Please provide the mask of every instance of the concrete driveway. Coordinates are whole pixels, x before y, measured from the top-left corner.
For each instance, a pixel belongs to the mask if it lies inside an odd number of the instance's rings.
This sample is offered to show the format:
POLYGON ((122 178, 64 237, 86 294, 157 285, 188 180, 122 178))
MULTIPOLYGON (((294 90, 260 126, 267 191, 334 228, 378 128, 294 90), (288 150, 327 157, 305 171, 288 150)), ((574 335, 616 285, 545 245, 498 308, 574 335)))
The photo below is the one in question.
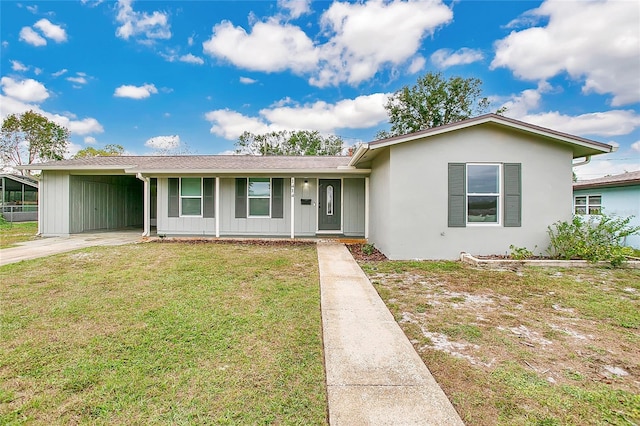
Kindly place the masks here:
POLYGON ((75 234, 68 237, 54 237, 40 238, 36 240, 20 243, 15 247, 0 249, 0 266, 21 261, 47 256, 93 246, 110 246, 119 245, 142 241, 141 230, 127 230, 127 231, 75 234))

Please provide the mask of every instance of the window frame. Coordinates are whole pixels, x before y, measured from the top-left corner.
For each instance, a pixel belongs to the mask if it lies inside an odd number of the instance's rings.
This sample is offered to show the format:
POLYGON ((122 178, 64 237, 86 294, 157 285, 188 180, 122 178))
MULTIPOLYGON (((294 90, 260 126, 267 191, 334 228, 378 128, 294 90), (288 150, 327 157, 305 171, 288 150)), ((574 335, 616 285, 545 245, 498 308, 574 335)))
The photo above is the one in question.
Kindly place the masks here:
POLYGON ((574 195, 574 204, 573 213, 574 215, 589 216, 596 216, 602 214, 602 194, 586 194, 584 195, 574 195), (585 202, 586 203, 578 205, 577 200, 580 198, 584 198, 585 202), (598 213, 591 213, 590 211, 592 207, 598 207, 598 213), (591 203, 591 198, 595 198, 599 198, 599 203, 591 203), (584 213, 580 213, 577 211, 578 207, 584 208, 584 213))
POLYGON ((247 213, 246 217, 250 219, 254 218, 259 219, 270 219, 272 215, 272 208, 273 186, 272 177, 247 177, 247 187, 246 191, 247 203, 247 213), (267 179, 269 184, 269 196, 255 196, 250 195, 250 190, 249 190, 252 179, 267 179), (251 199, 264 199, 268 200, 268 215, 251 215, 251 199))
POLYGON ((180 177, 179 180, 178 196, 179 198, 179 217, 199 218, 203 218, 203 212, 204 208, 203 203, 204 198, 203 177, 180 177), (183 179, 199 179, 200 183, 200 196, 191 196, 187 195, 185 197, 182 193, 183 183, 183 179), (200 200, 200 214, 195 215, 183 213, 183 199, 197 199, 198 197, 200 200))
POLYGON ((467 227, 473 227, 477 226, 484 227, 503 227, 503 201, 504 197, 503 176, 503 163, 487 163, 471 162, 465 164, 465 221, 467 227), (477 193, 469 191, 469 168, 474 166, 494 166, 497 170, 497 188, 498 192, 492 193, 477 193), (496 196, 496 210, 497 220, 494 222, 475 222, 469 221, 469 198, 474 196, 477 197, 481 196, 490 197, 496 196))

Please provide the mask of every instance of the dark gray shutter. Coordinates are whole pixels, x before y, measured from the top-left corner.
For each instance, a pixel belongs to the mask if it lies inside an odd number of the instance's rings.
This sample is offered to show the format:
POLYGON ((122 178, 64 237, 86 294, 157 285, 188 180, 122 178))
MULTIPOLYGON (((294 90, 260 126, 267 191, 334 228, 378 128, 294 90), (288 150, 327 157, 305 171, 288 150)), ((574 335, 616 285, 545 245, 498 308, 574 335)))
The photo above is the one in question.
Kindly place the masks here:
POLYGON ((448 227, 466 227, 466 213, 465 208, 466 204, 465 200, 466 196, 466 167, 465 163, 448 163, 448 227))
POLYGON ((235 218, 247 218, 247 178, 236 178, 235 183, 235 218))
POLYGON ((203 218, 213 218, 215 215, 215 178, 203 178, 203 218))
POLYGON ((284 178, 272 178, 272 184, 271 217, 274 218, 283 218, 284 202, 284 178))
POLYGON ((168 178, 168 217, 179 217, 179 178, 168 178))
POLYGON ((521 227, 521 164, 517 163, 506 163, 504 166, 504 227, 521 227))

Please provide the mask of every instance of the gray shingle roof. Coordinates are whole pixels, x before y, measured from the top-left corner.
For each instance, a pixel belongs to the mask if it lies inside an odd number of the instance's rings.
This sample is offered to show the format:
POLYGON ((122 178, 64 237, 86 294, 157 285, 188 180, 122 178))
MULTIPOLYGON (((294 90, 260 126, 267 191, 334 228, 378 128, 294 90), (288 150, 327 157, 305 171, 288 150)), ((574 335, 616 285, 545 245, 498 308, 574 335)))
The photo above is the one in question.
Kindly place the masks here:
POLYGON ((157 171, 187 171, 192 170, 233 171, 250 170, 254 171, 285 170, 319 170, 336 169, 349 164, 350 156, 270 156, 224 155, 187 155, 183 156, 129 156, 93 157, 56 161, 33 166, 32 168, 40 168, 44 170, 95 169, 125 169, 131 172, 152 170, 157 171))
POLYGON ((573 184, 574 189, 584 189, 596 187, 612 187, 617 186, 640 185, 640 170, 637 171, 629 172, 617 175, 588 180, 577 182, 573 184))

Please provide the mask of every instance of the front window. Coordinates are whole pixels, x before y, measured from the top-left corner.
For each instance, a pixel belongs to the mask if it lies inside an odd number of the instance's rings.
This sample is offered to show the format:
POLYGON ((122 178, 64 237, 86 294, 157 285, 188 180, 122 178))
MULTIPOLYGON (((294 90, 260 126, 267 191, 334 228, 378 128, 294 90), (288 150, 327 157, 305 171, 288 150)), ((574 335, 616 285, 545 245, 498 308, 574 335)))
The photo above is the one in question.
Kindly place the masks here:
POLYGON ((500 166, 496 164, 467 164, 467 223, 472 224, 500 224, 499 212, 500 200, 500 166))
POLYGON ((181 178, 180 182, 181 214, 183 216, 202 216, 202 178, 181 178))
POLYGON ((592 195, 588 196, 576 196, 574 201, 574 208, 575 214, 582 215, 596 215, 601 214, 602 208, 600 195, 592 195))
POLYGON ((270 217, 271 195, 271 182, 270 178, 249 178, 248 183, 248 203, 249 217, 270 217))

